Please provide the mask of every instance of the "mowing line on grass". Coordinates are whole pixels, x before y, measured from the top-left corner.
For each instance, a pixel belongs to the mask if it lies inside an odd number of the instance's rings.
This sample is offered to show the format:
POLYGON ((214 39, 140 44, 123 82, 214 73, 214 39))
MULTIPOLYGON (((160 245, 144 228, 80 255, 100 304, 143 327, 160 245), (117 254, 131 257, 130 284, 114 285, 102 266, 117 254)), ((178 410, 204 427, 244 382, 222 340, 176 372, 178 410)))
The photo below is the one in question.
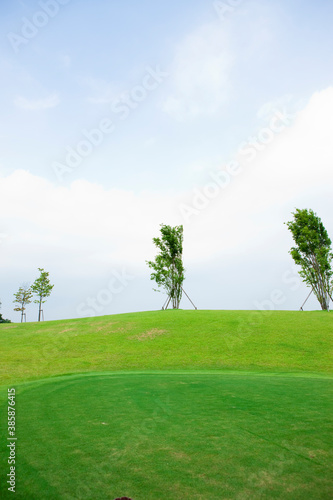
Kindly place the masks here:
POLYGON ((276 446, 281 449, 285 450, 289 453, 304 459, 310 462, 320 466, 324 468, 329 469, 326 465, 319 463, 312 459, 300 454, 281 445, 260 435, 248 430, 238 426, 236 426, 244 432, 248 433, 256 437, 276 446))

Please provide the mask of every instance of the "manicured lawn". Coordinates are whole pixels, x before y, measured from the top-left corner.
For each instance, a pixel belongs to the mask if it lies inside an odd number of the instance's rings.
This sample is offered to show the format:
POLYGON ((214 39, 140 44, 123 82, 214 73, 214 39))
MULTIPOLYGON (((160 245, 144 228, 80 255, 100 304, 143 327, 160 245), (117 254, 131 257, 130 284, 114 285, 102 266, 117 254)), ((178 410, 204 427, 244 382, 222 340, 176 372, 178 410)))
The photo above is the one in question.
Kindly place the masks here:
POLYGON ((2 354, 0 370, 0 385, 4 384, 65 374, 98 371, 158 370, 189 369, 219 370, 223 369, 275 371, 283 372, 310 372, 333 375, 333 314, 322 312, 306 312, 276 311, 272 312, 252 311, 183 311, 179 310, 128 314, 84 319, 36 323, 0 325, 0 350, 2 354))
MULTIPOLYGON (((333 484, 332 466, 333 458, 333 381, 329 378, 255 374, 207 373, 171 373, 105 374, 63 377, 17 386, 17 485, 15 495, 7 493, 2 472, 0 498, 16 498, 22 500, 55 499, 64 500, 77 499, 112 500, 118 496, 130 496, 133 500, 214 499, 247 499, 316 500, 332 498, 333 484)), ((3 439, 1 445, 1 470, 5 472, 8 452, 3 439)), ((1 419, 1 434, 6 433, 1 419)), ((1 416, 7 410, 2 405, 1 416)))
POLYGON ((0 325, 0 347, 2 355, 0 369, 0 498, 16 498, 20 500, 101 500, 127 496, 135 500, 174 500, 178 498, 198 500, 271 500, 324 500, 333 498, 333 314, 320 312, 198 311, 158 311, 54 322, 0 325), (6 390, 11 387, 16 388, 16 494, 7 492, 8 455, 6 390))

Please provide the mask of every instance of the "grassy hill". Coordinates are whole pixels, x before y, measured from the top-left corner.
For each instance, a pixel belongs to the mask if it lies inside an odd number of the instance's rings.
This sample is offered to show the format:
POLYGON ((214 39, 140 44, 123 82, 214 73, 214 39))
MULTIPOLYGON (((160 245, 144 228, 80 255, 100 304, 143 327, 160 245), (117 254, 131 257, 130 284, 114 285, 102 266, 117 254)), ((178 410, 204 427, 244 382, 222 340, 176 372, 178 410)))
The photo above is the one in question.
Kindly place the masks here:
POLYGON ((178 498, 197 500, 272 500, 324 500, 332 498, 333 484, 333 368, 332 363, 333 315, 321 312, 189 311, 180 310, 129 314, 53 322, 0 325, 1 370, 0 377, 0 492, 0 498, 13 498, 6 482, 9 465, 7 413, 14 410, 8 404, 7 388, 15 387, 17 485, 15 493, 17 500, 110 500, 125 496, 135 500, 172 500, 178 498))
POLYGON ((0 385, 65 374, 96 371, 192 370, 233 370, 283 372, 308 372, 332 375, 333 333, 333 315, 325 312, 255 311, 175 311, 171 310, 39 323, 5 324, 0 326, 0 347, 3 354, 0 375, 0 385))

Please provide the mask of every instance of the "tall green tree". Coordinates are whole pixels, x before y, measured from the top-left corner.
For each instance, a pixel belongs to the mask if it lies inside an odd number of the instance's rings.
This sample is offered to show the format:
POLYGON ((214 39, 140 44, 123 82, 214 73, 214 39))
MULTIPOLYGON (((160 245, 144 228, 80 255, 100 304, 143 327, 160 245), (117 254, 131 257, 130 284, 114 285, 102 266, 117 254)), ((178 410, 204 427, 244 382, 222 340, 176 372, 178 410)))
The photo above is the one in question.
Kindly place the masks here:
POLYGON ((54 286, 50 284, 49 276, 49 272, 45 272, 43 268, 38 268, 40 275, 35 281, 31 287, 32 291, 38 298, 33 302, 39 304, 38 321, 41 321, 42 304, 46 302, 45 298, 49 297, 54 286))
POLYGON ((333 273, 332 268, 332 263, 333 255, 331 245, 331 241, 325 228, 320 218, 310 209, 297 209, 292 215, 294 216, 293 220, 286 223, 286 224, 292 235, 296 246, 291 248, 290 253, 295 263, 301 267, 299 273, 305 283, 311 287, 321 306, 322 310, 329 310, 329 303, 332 295, 333 285, 332 277, 333 273))
POLYGON ((160 232, 161 236, 157 238, 153 238, 153 242, 159 251, 154 261, 146 261, 148 265, 152 270, 151 279, 155 281, 159 288, 163 288, 167 294, 172 304, 173 309, 179 309, 182 293, 182 285, 185 278, 184 274, 185 270, 183 266, 182 258, 183 248, 183 225, 172 227, 168 225, 161 224, 160 232))
POLYGON ((14 311, 21 312, 21 322, 22 324, 23 320, 25 314, 26 306, 31 303, 31 300, 33 296, 33 293, 30 287, 23 285, 14 295, 15 300, 13 302, 18 305, 14 309, 14 311))

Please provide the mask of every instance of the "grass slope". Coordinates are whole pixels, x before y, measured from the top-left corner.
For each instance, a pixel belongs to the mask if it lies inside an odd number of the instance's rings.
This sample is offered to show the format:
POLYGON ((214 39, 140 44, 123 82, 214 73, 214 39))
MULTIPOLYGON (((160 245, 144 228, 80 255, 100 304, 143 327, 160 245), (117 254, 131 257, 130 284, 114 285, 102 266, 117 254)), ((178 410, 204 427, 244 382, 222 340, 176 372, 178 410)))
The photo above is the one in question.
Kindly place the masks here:
POLYGON ((201 311, 186 311, 178 310, 128 314, 82 319, 36 323, 0 325, 0 347, 2 354, 0 373, 0 385, 64 374, 109 370, 137 371, 152 370, 232 370, 294 372, 309 372, 332 375, 333 333, 333 314, 321 312, 201 311))
POLYGON ((332 365, 333 315, 320 312, 181 311, 159 311, 55 322, 0 325, 1 370, 0 378, 0 498, 12 498, 6 483, 8 470, 7 387, 16 387, 17 482, 15 496, 19 500, 104 500, 124 496, 139 500, 190 498, 194 500, 249 500, 254 498, 284 500, 325 500, 331 498, 333 487, 332 465, 333 461, 333 369, 332 365))

